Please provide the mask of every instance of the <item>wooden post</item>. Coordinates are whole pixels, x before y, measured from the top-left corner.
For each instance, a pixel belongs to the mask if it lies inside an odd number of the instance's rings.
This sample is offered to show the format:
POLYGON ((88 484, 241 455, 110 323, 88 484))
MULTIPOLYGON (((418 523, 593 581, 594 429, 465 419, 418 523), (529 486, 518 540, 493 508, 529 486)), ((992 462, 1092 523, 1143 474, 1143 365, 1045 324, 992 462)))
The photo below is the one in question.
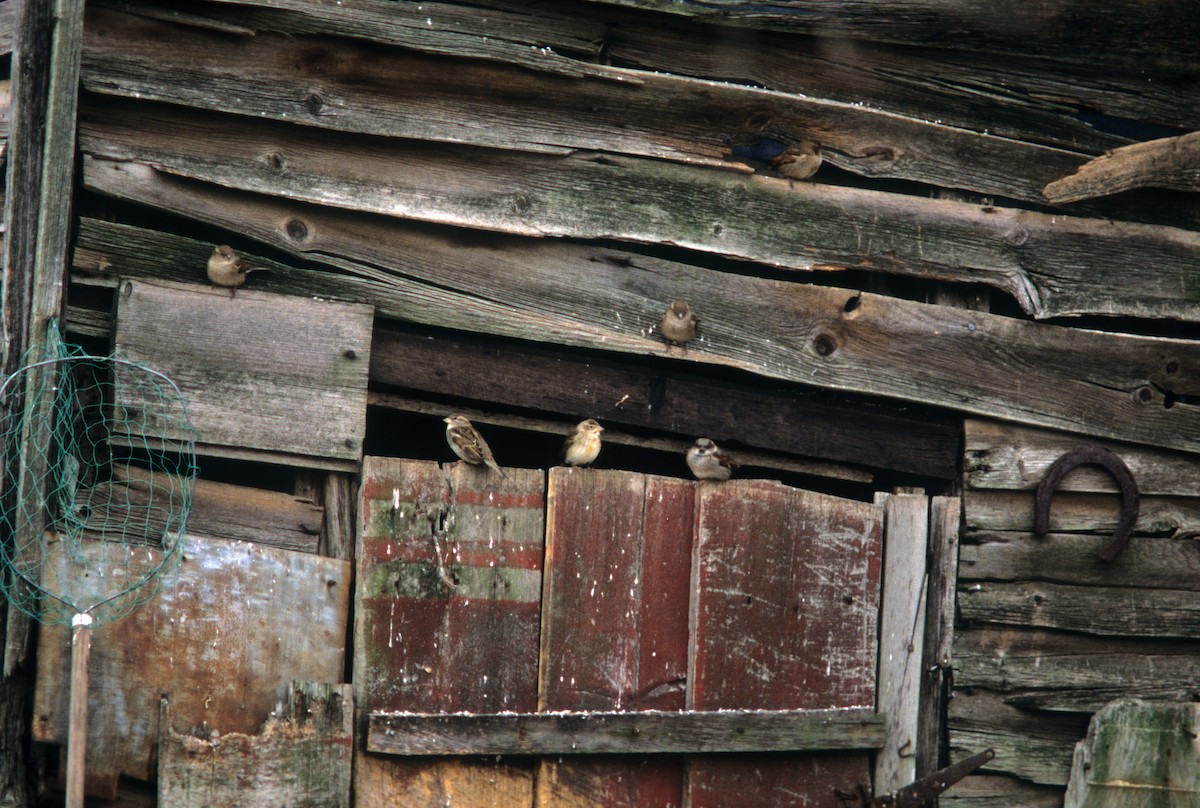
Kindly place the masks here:
POLYGON ((92 618, 87 614, 77 614, 73 619, 71 672, 66 787, 66 808, 83 808, 85 787, 88 711, 88 689, 89 685, 88 668, 91 644, 92 618))
POLYGON ((958 561, 959 524, 961 513, 961 500, 957 497, 937 496, 930 500, 930 573, 926 602, 926 614, 924 628, 924 658, 920 683, 916 772, 918 778, 929 775, 950 761, 942 759, 944 716, 952 666, 951 659, 958 561))

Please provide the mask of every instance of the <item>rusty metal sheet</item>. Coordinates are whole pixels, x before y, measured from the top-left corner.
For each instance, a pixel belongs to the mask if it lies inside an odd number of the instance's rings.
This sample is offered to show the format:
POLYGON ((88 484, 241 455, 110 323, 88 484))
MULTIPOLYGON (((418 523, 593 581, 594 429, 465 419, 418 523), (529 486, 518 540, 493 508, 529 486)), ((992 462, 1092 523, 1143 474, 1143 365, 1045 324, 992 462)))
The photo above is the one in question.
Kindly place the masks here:
MULTIPOLYGON (((209 727, 222 732, 255 733, 284 699, 287 687, 294 679, 335 682, 342 678, 352 568, 348 562, 274 548, 263 544, 188 536, 178 570, 160 583, 159 593, 128 616, 97 628, 93 635, 89 689, 88 790, 99 796, 114 796, 119 774, 152 781, 157 747, 160 695, 170 693, 176 727, 209 727)), ((65 743, 71 631, 62 626, 40 627, 33 728, 36 741, 65 743)), ((45 570, 49 581, 73 568, 56 552, 45 570)), ((87 549, 99 553, 99 542, 87 549)))

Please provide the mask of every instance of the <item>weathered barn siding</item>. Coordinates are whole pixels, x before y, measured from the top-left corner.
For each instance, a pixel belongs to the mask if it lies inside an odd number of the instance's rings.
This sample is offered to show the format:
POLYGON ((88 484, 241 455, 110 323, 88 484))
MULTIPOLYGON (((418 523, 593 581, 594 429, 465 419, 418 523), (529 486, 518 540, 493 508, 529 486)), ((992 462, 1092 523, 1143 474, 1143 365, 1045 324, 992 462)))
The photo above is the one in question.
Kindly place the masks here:
MULTIPOLYGON (((342 611, 293 632, 320 634, 320 670, 281 670, 279 658, 243 681, 247 702, 217 707, 248 750, 271 747, 270 732, 253 739, 282 682, 353 677, 358 734, 383 711, 700 710, 845 706, 883 711, 884 740, 795 758, 830 775, 811 805, 867 779, 889 789, 988 746, 998 756, 944 799, 957 806, 1059 805, 1090 716, 1118 695, 1194 702, 1197 676, 1200 395, 1200 11, 1183 3, 978 5, 907 0, 882 7, 798 0, 759 5, 723 0, 471 0, 92 0, 55 19, 49 3, 0 1, 0 49, 13 52, 5 214, 4 367, 10 373, 56 314, 73 340, 169 367, 197 402, 202 473, 190 526, 213 574, 185 581, 198 602, 180 607, 195 632, 227 612, 249 648, 280 638, 253 581, 273 570, 324 570, 285 587, 299 621, 310 596, 348 598, 354 561, 354 629, 342 611), (771 681, 822 679, 771 621, 731 595, 765 611, 835 581, 859 591, 827 621, 838 690, 819 704, 718 666, 778 652, 771 681), (1143 496, 1133 539, 1111 565, 1095 558, 1117 520, 1112 481, 1085 468, 1065 479, 1045 538, 1032 536, 1032 489, 1058 455, 1082 443, 1109 446, 1128 462, 1143 496), (874 537, 882 504, 890 545, 810 581, 795 536, 841 535, 815 514, 865 511, 874 537), (509 478, 433 463, 450 459, 439 418, 459 408, 487 430, 509 478), (725 487, 691 484, 680 455, 699 434, 736 449, 750 480, 725 487), (609 427, 597 472, 551 470, 559 434, 587 415, 609 427), (236 296, 209 287, 204 263, 222 242, 262 268, 236 296), (700 335, 685 347, 664 344, 655 324, 676 297, 699 311, 700 335), (619 576, 630 603, 571 601, 570 573, 619 576), (659 621, 648 603, 675 601, 686 583, 693 609, 659 621), (786 159, 814 152, 821 166, 805 180, 786 159), (873 598, 885 600, 878 626, 855 613, 873 598)), ((594 798, 719 804, 730 791, 767 803, 794 785, 790 756, 751 786, 727 757, 396 759, 355 739, 357 804, 578 804, 594 798)), ((172 690, 172 722, 203 724, 213 670, 189 670, 187 687, 129 677, 98 634, 99 683, 145 696, 136 721, 157 720, 159 691, 172 690)), ((59 743, 62 645, 46 630, 39 654, 37 738, 59 743)), ((191 740, 170 731, 146 736, 95 770, 110 796, 119 771, 148 780, 155 736, 186 749, 191 740)), ((29 626, 8 610, 4 686, 19 705, 29 626)), ((0 802, 23 799, 19 776, 0 767, 0 802)), ((0 707, 0 751, 22 729, 0 707)), ((112 491, 138 490, 134 467, 117 474, 112 491)), ((94 730, 131 725, 98 710, 94 730)), ((151 609, 124 630, 176 615, 151 609)))

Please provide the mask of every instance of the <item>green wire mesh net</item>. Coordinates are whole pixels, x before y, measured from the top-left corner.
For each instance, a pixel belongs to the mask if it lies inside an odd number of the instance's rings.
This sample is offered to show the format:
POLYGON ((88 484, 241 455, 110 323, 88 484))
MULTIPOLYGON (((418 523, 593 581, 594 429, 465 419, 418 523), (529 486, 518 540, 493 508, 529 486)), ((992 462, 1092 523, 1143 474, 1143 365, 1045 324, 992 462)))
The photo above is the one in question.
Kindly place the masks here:
POLYGON ((113 356, 93 356, 63 342, 52 322, 42 356, 25 364, 0 384, 0 450, 4 464, 0 484, 0 556, 5 594, 12 605, 42 623, 69 624, 76 614, 90 614, 94 625, 117 620, 155 595, 164 576, 174 569, 180 558, 196 475, 195 437, 183 395, 168 377, 142 365, 113 356))

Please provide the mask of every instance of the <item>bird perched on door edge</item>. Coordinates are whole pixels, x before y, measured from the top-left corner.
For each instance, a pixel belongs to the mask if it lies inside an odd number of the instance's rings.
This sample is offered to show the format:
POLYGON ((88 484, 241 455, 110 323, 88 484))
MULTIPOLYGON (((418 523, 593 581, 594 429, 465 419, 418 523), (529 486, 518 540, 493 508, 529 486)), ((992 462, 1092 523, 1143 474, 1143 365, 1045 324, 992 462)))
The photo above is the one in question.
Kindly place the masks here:
POLYGON ((733 458, 718 447, 710 438, 698 438, 686 453, 686 461, 690 469, 696 478, 702 480, 728 480, 734 470, 738 469, 738 464, 733 458))
POLYGON ((699 321, 687 302, 680 300, 674 300, 664 313, 658 327, 660 334, 669 343, 682 346, 694 338, 699 321))
POLYGON ((460 460, 473 465, 485 464, 499 474, 503 479, 507 476, 496 462, 490 448, 476 429, 464 415, 453 414, 444 418, 443 422, 447 424, 446 434, 447 442, 460 460))
POLYGON ((580 422, 567 437, 563 445, 562 455, 565 464, 569 466, 586 466, 591 464, 599 454, 601 447, 601 433, 605 430, 595 419, 587 419, 580 422))
POLYGON ((208 278, 214 286, 232 289, 234 294, 237 288, 245 284, 249 273, 257 271, 267 271, 266 267, 253 267, 244 260, 228 245, 218 245, 213 251, 208 260, 206 269, 208 278))

